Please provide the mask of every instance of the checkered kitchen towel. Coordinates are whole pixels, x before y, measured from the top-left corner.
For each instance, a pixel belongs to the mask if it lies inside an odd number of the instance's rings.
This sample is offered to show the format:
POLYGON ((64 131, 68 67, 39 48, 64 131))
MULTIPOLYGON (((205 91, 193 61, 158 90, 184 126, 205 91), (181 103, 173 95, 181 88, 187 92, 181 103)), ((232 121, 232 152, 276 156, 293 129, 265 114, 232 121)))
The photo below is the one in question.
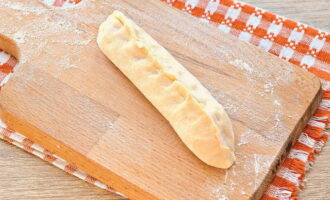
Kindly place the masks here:
MULTIPOLYGON (((323 91, 323 98, 321 103, 315 114, 310 120, 298 140, 293 146, 262 198, 264 200, 284 200, 297 199, 298 190, 303 188, 304 178, 307 170, 310 168, 315 156, 320 152, 330 133, 326 128, 330 128, 328 125, 330 120, 330 34, 321 31, 252 6, 244 3, 230 0, 160 0, 169 5, 199 18, 206 23, 213 25, 219 29, 252 44, 313 73, 321 79, 323 91)), ((61 169, 101 188, 114 192, 114 190, 62 159, 36 144, 20 134, 6 128, 5 124, 0 124, 0 138, 5 140, 47 161, 61 169)), ((0 54, 0 76, 1 86, 6 82, 16 63, 14 58, 2 51, 0 54)), ((47 4, 60 7, 65 6, 73 6, 82 0, 40 0, 47 4)))

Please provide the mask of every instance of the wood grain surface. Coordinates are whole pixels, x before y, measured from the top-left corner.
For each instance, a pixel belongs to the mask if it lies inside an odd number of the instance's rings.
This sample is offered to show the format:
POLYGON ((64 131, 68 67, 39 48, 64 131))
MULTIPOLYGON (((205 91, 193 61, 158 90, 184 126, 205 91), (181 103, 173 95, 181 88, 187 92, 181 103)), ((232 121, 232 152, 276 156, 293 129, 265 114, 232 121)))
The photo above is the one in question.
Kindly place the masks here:
MULTIPOLYGON (((0 186, 1 190, 0 195, 0 199, 36 199, 38 200, 47 199, 120 199, 114 195, 105 192, 68 175, 67 174, 24 152, 1 141, 0 146, 0 167, 1 171, 0 176, 1 181, 0 186), (3 187, 6 190, 2 191, 3 187)), ((330 5, 328 1, 288 1, 282 6, 283 2, 278 0, 268 1, 248 1, 251 3, 263 8, 276 12, 280 14, 306 23, 325 30, 329 31, 330 27, 327 20, 330 14, 327 9, 330 5), (300 2, 298 6, 297 2, 300 2), (311 20, 309 21, 309 15, 311 20)), ((317 160, 313 170, 309 175, 310 180, 305 191, 301 195, 303 199, 326 199, 325 192, 329 184, 329 175, 326 169, 330 167, 329 158, 330 149, 326 148, 317 160)))
MULTIPOLYGON (((0 19, 4 19, 0 25, 3 35, 10 37, 18 33, 25 36, 23 40, 15 38, 14 42, 19 50, 19 64, 11 78, 2 89, 0 94, 1 118, 11 128, 17 131, 98 179, 131 198, 137 200, 174 199, 179 200, 194 199, 213 200, 221 198, 238 199, 259 199, 272 177, 280 160, 286 153, 318 106, 321 97, 320 82, 317 77, 254 46, 225 33, 159 1, 145 0, 145 6, 140 1, 124 0, 90 0, 73 9, 54 9, 47 7, 35 0, 12 0, 22 8, 32 7, 39 12, 19 10, 8 5, 1 5, 0 19), (200 81, 224 107, 232 121, 235 134, 235 146, 237 161, 228 171, 206 165, 190 152, 163 117, 123 74, 107 59, 99 49, 95 41, 99 26, 116 8, 131 18, 162 45, 200 81), (9 20, 12 26, 6 26, 9 20), (20 27, 19 31, 14 27, 20 27)), ((174 101, 173 106, 178 104, 186 110, 185 97, 174 101)), ((196 123, 187 116, 182 123, 196 123)), ((207 131, 206 127, 202 126, 200 131, 207 131)), ((0 46, 6 51, 6 46, 0 46)))

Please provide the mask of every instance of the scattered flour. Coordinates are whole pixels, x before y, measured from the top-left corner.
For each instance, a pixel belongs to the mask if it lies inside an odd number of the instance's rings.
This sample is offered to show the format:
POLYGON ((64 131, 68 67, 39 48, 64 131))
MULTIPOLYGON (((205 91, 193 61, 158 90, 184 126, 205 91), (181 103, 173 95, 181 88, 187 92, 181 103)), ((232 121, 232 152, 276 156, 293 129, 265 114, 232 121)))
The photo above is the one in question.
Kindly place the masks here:
POLYGON ((265 173, 269 170, 267 170, 271 165, 273 162, 275 156, 270 155, 258 154, 253 154, 253 161, 255 177, 254 183, 254 187, 255 189, 258 188, 262 181, 259 177, 262 174, 260 173, 265 173))
MULTIPOLYGON (((32 57, 37 57, 43 53, 48 51, 55 45, 60 45, 64 48, 70 45, 71 52, 76 49, 81 49, 85 47, 81 47, 88 44, 95 38, 95 34, 87 30, 86 29, 86 25, 78 23, 73 20, 69 20, 63 17, 50 12, 49 10, 45 10, 50 13, 41 18, 41 17, 32 18, 20 28, 17 32, 13 34, 13 38, 17 43, 21 43, 23 44, 31 41, 31 45, 30 48, 35 49, 27 54, 22 54, 22 57, 20 59, 20 63, 22 64, 28 61, 32 57)), ((66 69, 69 68, 74 68, 78 67, 73 63, 75 62, 70 62, 69 58, 60 58, 63 60, 59 60, 58 66, 60 66, 66 69)), ((35 7, 25 7, 29 5, 27 5, 20 3, 10 3, 10 8, 18 10, 19 9, 26 9, 32 12, 35 7)), ((0 8, 3 4, 7 5, 4 1, 0 0, 0 8)), ((19 16, 18 12, 12 12, 16 15, 19 16)), ((39 9, 43 10, 44 6, 39 9)), ((36 6, 36 10, 40 8, 36 6)))
POLYGON ((214 197, 214 199, 229 199, 230 196, 239 194, 243 196, 249 195, 255 191, 255 188, 259 187, 262 181, 262 177, 266 174, 273 161, 275 156, 271 155, 261 154, 248 154, 240 152, 236 152, 237 159, 236 164, 227 170, 223 176, 224 180, 226 180, 226 183, 220 183, 217 185, 214 181, 214 177, 210 177, 205 183, 206 189, 211 191, 211 193, 214 197), (249 174, 249 176, 246 175, 249 174))
POLYGON ((230 102, 228 100, 227 103, 223 104, 224 109, 228 112, 232 114, 234 114, 238 112, 239 112, 239 108, 230 102))
POLYGON ((240 133, 239 139, 236 145, 239 146, 245 145, 248 144, 253 144, 264 147, 267 146, 267 143, 265 142, 265 138, 255 131, 250 129, 249 129, 241 134, 240 133))
POLYGON ((229 198, 224 195, 222 195, 222 196, 217 199, 219 200, 229 200, 229 198))
POLYGON ((238 59, 231 61, 228 62, 231 64, 237 67, 242 70, 245 70, 246 72, 251 73, 253 72, 253 68, 248 64, 242 60, 238 59))
POLYGON ((114 123, 113 121, 109 121, 109 129, 113 129, 114 123))
POLYGON ((25 42, 26 32, 21 31, 17 31, 13 36, 13 39, 18 43, 24 43, 25 42))
POLYGON ((227 197, 226 192, 223 191, 225 190, 223 186, 219 186, 218 188, 213 189, 212 193, 216 199, 217 200, 229 200, 228 195, 227 197))
POLYGON ((251 134, 252 131, 251 130, 247 130, 247 131, 241 134, 240 136, 239 143, 238 141, 237 146, 239 146, 247 144, 250 142, 251 134))
POLYGON ((13 10, 17 10, 24 15, 34 14, 39 15, 46 12, 48 10, 42 7, 36 7, 32 5, 29 1, 26 1, 26 3, 22 3, 5 0, 0 0, 0 5, 1 7, 5 7, 13 10))
POLYGON ((77 68, 79 67, 71 62, 70 61, 69 57, 64 57, 64 58, 60 60, 58 64, 65 69, 76 68, 77 68))
MULTIPOLYGON (((257 156, 258 156, 257 154, 253 154, 254 158, 254 162, 255 176, 255 180, 257 180, 260 169, 260 163, 261 165, 260 161, 259 161, 257 156)), ((254 189, 258 188, 257 187, 257 181, 255 181, 254 189)))
POLYGON ((263 89, 264 87, 264 92, 269 93, 272 95, 273 93, 274 95, 274 91, 275 87, 274 83, 273 83, 269 81, 268 83, 267 81, 265 85, 264 83, 263 89))
POLYGON ((277 99, 276 98, 273 102, 273 104, 277 106, 281 106, 281 104, 279 100, 277 99))
POLYGON ((283 137, 286 135, 281 133, 286 132, 288 131, 284 124, 283 123, 283 113, 279 110, 275 110, 273 114, 274 114, 274 119, 275 123, 272 128, 271 126, 270 129, 264 133, 264 136, 268 138, 273 141, 278 142, 282 141, 283 137))

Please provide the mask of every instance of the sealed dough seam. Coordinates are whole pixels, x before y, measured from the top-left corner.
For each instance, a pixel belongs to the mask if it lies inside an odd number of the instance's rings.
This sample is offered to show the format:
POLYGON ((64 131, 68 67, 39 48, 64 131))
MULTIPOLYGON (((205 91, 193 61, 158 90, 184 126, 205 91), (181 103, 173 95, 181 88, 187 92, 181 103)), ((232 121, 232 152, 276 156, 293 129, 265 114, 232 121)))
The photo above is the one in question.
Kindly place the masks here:
POLYGON ((150 36, 147 33, 118 11, 115 11, 100 27, 97 41, 100 48, 104 53, 134 84, 144 95, 160 112, 165 117, 182 140, 191 151, 199 158, 206 163, 212 166, 222 168, 227 168, 231 166, 235 160, 234 149, 234 135, 231 122, 227 114, 221 105, 215 100, 207 89, 166 50, 161 46, 150 36))

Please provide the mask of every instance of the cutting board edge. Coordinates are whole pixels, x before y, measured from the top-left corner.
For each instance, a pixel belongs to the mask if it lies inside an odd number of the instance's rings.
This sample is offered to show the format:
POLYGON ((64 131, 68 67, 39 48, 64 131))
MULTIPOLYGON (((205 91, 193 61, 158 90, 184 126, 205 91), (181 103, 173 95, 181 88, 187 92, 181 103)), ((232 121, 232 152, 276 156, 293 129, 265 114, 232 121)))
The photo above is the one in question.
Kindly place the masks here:
MULTIPOLYGON (((19 57, 17 55, 19 54, 17 53, 18 54, 13 53, 14 56, 19 57)), ((9 50, 8 52, 10 53, 9 50)))
POLYGON ((308 108, 306 110, 304 114, 297 123, 294 129, 282 147, 271 166, 270 169, 264 179, 257 190, 256 191, 251 198, 253 200, 259 200, 266 191, 267 188, 276 174, 277 171, 287 156, 292 146, 298 139, 301 134, 300 134, 303 130, 307 124, 309 120, 315 112, 317 109, 321 101, 323 96, 321 84, 320 79, 315 76, 314 81, 318 88, 319 88, 316 93, 308 108))
POLYGON ((4 123, 8 126, 10 130, 14 130, 18 132, 28 138, 32 141, 42 146, 47 146, 48 150, 53 153, 59 156, 66 161, 84 171, 88 174, 93 174, 93 177, 105 183, 119 192, 125 194, 129 198, 136 200, 158 200, 158 198, 136 185, 130 182, 116 174, 107 169, 101 165, 89 159, 82 154, 74 150, 61 142, 50 136, 45 133, 39 129, 27 122, 11 114, 4 109, 1 104, 0 111, 0 116, 4 123), (39 134, 34 134, 37 132, 39 134), (76 159, 69 159, 74 158, 76 159))
POLYGON ((20 54, 20 49, 18 44, 13 40, 5 35, 1 34, 0 35, 0 49, 1 49, 13 56, 18 60, 19 60, 21 55, 20 54))

